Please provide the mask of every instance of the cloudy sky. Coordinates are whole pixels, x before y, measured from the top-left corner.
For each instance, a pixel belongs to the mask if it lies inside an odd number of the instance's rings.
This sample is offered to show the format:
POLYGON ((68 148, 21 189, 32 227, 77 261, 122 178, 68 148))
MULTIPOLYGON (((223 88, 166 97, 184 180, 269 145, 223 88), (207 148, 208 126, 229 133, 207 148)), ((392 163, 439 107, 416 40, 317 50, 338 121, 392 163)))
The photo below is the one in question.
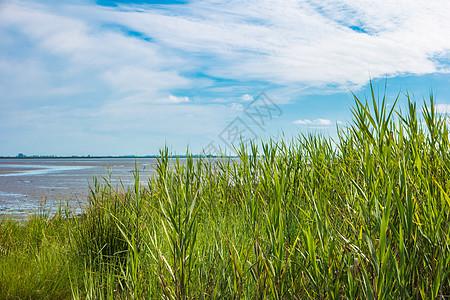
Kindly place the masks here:
POLYGON ((419 102, 433 90, 442 111, 450 111, 450 3, 432 0, 384 1, 348 0, 310 1, 265 0, 233 1, 204 0, 182 1, 101 1, 77 0, 18 1, 0 0, 0 155, 14 156, 21 152, 30 155, 141 155, 154 154, 167 143, 174 152, 184 153, 188 147, 196 154, 207 148, 223 148, 241 134, 245 139, 284 135, 291 138, 301 132, 319 132, 332 135, 337 126, 343 126, 351 119, 352 91, 364 98, 370 77, 381 93, 387 80, 388 95, 394 97, 400 92, 412 91, 419 102))

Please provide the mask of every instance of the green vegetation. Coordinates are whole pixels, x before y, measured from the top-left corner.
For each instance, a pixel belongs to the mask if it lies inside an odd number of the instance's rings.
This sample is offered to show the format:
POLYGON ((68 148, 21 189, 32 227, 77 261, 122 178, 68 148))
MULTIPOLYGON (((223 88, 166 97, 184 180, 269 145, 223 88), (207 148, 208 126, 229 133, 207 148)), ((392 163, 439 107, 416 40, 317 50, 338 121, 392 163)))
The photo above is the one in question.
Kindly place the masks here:
POLYGON ((293 141, 273 140, 238 148, 239 159, 211 159, 187 155, 185 159, 171 159, 167 147, 161 151, 154 178, 145 185, 140 184, 138 171, 133 189, 115 188, 106 180, 94 183, 89 205, 82 216, 72 217, 66 211, 51 217, 40 212, 24 223, 6 220, 0 222, 0 298, 5 299, 80 299, 260 299, 264 298, 303 299, 365 298, 370 299, 443 299, 450 296, 450 159, 449 134, 445 117, 435 113, 433 97, 420 116, 416 110, 416 104, 407 97, 409 103, 405 113, 395 112, 395 105, 388 109, 385 98, 378 101, 372 91, 370 104, 355 97, 353 123, 340 130, 336 141, 317 135, 302 136, 293 141))

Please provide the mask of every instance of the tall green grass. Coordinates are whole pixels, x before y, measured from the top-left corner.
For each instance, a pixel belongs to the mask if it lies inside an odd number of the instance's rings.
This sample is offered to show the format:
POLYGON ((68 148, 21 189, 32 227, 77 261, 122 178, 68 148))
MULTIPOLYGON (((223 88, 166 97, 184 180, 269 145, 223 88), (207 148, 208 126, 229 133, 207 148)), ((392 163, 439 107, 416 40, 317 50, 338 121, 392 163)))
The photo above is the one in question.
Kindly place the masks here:
POLYGON ((173 159, 167 148, 161 150, 154 176, 147 184, 141 185, 137 167, 133 188, 114 188, 108 180, 94 181, 89 205, 82 216, 71 218, 60 216, 35 217, 22 224, 12 221, 3 221, 0 225, 0 298, 153 299, 263 299, 338 299, 444 299, 450 297, 450 239, 449 235, 450 189, 450 166, 448 126, 446 117, 436 113, 432 95, 420 114, 410 96, 406 94, 407 106, 403 112, 395 105, 387 106, 386 97, 378 99, 372 89, 370 99, 363 101, 355 96, 352 123, 338 129, 337 140, 313 134, 302 135, 292 140, 272 139, 237 147, 238 158, 222 158, 194 157, 188 153, 186 159, 173 159))

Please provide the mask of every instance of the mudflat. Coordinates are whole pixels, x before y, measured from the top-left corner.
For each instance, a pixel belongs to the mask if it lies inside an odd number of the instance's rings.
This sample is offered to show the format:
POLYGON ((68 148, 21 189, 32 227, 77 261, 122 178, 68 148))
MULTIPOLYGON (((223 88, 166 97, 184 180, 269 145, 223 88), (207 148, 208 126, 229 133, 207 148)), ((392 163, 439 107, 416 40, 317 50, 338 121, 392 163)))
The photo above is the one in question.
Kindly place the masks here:
POLYGON ((38 170, 42 170, 45 168, 39 168, 15 167, 1 167, 0 165, 0 174, 14 174, 19 172, 34 171, 38 170))
POLYGON ((72 158, 9 158, 0 160, 0 214, 8 214, 20 217, 36 210, 45 202, 45 208, 51 211, 57 210, 61 202, 66 203, 72 208, 78 210, 87 204, 90 193, 89 186, 93 186, 93 177, 97 177, 100 183, 106 178, 115 186, 119 186, 123 183, 125 187, 134 183, 133 173, 137 162, 140 173, 140 178, 143 184, 153 175, 153 167, 156 163, 156 159, 152 158, 72 158))

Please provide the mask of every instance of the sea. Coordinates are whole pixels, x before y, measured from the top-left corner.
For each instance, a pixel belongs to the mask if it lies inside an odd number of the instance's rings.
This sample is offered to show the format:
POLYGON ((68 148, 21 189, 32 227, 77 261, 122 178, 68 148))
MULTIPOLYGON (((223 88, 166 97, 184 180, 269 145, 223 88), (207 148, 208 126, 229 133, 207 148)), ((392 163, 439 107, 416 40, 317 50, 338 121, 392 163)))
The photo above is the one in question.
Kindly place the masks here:
POLYGON ((88 203, 88 198, 95 176, 99 183, 104 183, 106 178, 116 188, 120 188, 123 184, 126 188, 134 184, 135 167, 138 167, 141 184, 146 184, 151 178, 155 171, 157 158, 1 158, 0 163, 0 217, 8 216, 19 219, 25 218, 34 213, 52 214, 61 209, 69 208, 71 212, 76 214, 81 213, 88 203))

